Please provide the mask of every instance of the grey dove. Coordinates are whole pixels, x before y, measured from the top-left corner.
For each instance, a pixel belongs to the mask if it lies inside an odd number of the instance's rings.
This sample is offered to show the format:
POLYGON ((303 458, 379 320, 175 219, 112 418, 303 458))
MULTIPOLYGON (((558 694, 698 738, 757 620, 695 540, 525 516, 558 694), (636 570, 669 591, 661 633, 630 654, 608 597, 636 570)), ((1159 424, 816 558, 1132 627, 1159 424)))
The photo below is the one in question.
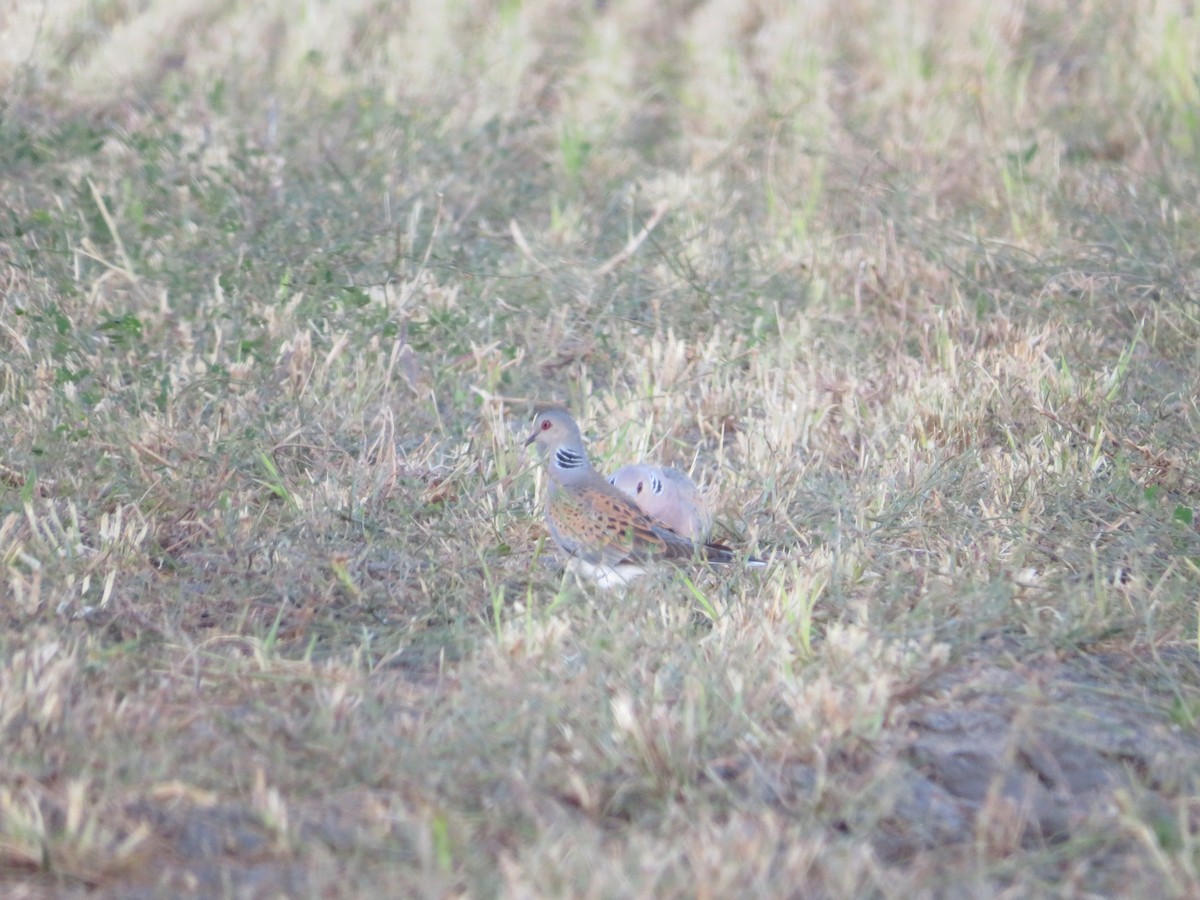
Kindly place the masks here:
POLYGON ((643 463, 625 465, 608 478, 609 482, 629 496, 645 514, 665 524, 677 533, 694 541, 702 542, 707 540, 711 531, 712 517, 696 485, 686 473, 674 467, 658 467, 643 463))

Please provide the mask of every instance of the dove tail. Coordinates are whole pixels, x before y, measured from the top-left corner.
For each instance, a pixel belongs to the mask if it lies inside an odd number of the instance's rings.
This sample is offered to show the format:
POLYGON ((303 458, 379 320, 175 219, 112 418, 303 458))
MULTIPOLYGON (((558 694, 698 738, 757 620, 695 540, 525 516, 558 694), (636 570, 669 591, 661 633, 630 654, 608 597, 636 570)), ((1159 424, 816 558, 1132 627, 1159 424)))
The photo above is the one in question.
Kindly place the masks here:
MULTIPOLYGON (((715 542, 710 542, 702 545, 702 553, 705 560, 711 563, 728 564, 738 560, 738 554, 731 547, 715 542)), ((745 559, 745 566, 759 568, 767 566, 768 560, 751 556, 745 559)))
POLYGON ((705 560, 711 563, 731 563, 735 558, 733 549, 724 545, 713 542, 702 544, 702 554, 705 560))

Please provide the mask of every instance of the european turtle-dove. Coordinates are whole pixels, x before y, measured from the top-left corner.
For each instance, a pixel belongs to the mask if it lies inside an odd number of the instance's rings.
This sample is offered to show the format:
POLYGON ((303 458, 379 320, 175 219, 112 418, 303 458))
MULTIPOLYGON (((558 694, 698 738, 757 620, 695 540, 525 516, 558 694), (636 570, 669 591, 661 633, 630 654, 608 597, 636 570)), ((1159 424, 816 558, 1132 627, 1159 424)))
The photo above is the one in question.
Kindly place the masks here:
POLYGON ((624 466, 608 478, 609 482, 629 496, 644 513, 668 526, 677 533, 694 541, 702 542, 707 540, 711 531, 712 519, 696 485, 686 473, 674 467, 658 467, 643 463, 624 466))
MULTIPOLYGON (((734 550, 721 544, 695 542, 643 512, 626 494, 611 484, 593 468, 583 448, 579 427, 565 410, 551 409, 538 414, 533 432, 524 444, 536 443, 548 462, 549 482, 547 486, 545 516, 553 539, 582 572, 605 588, 626 584, 643 573, 656 559, 677 563, 699 558, 711 563, 732 563, 736 558, 734 550)), ((765 566, 766 562, 752 557, 746 560, 746 565, 765 566)))

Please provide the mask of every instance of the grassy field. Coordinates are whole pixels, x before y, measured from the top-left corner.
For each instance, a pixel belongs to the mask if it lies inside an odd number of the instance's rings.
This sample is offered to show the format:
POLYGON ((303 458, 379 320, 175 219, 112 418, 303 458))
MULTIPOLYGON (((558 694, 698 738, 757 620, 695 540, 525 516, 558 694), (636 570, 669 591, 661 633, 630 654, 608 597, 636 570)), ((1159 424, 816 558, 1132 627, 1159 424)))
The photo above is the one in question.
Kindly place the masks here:
POLYGON ((887 2, 461 0, 411 4, 70 1, 0 9, 0 891, 6 896, 888 897, 1200 896, 1200 15, 1186 0, 887 2), (521 443, 538 402, 568 405, 602 471, 642 457, 691 470, 715 507, 718 539, 773 558, 767 570, 658 571, 619 595, 565 578, 541 517, 543 471, 521 443))

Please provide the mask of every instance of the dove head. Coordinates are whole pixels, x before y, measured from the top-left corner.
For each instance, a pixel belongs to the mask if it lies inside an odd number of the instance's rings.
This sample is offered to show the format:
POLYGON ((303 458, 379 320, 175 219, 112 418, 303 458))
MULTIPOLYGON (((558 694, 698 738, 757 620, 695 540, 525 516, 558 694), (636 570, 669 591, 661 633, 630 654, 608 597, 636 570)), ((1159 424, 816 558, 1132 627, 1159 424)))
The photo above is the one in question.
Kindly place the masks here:
POLYGON ((551 409, 539 413, 535 420, 534 430, 525 441, 525 445, 536 443, 540 451, 549 457, 552 469, 560 474, 564 474, 577 470, 582 471, 590 469, 590 464, 583 449, 580 431, 574 420, 565 410, 551 409))
POLYGON ((663 490, 663 484, 661 480, 651 467, 643 464, 625 465, 609 478, 609 482, 626 494, 642 504, 652 496, 661 494, 663 490))

